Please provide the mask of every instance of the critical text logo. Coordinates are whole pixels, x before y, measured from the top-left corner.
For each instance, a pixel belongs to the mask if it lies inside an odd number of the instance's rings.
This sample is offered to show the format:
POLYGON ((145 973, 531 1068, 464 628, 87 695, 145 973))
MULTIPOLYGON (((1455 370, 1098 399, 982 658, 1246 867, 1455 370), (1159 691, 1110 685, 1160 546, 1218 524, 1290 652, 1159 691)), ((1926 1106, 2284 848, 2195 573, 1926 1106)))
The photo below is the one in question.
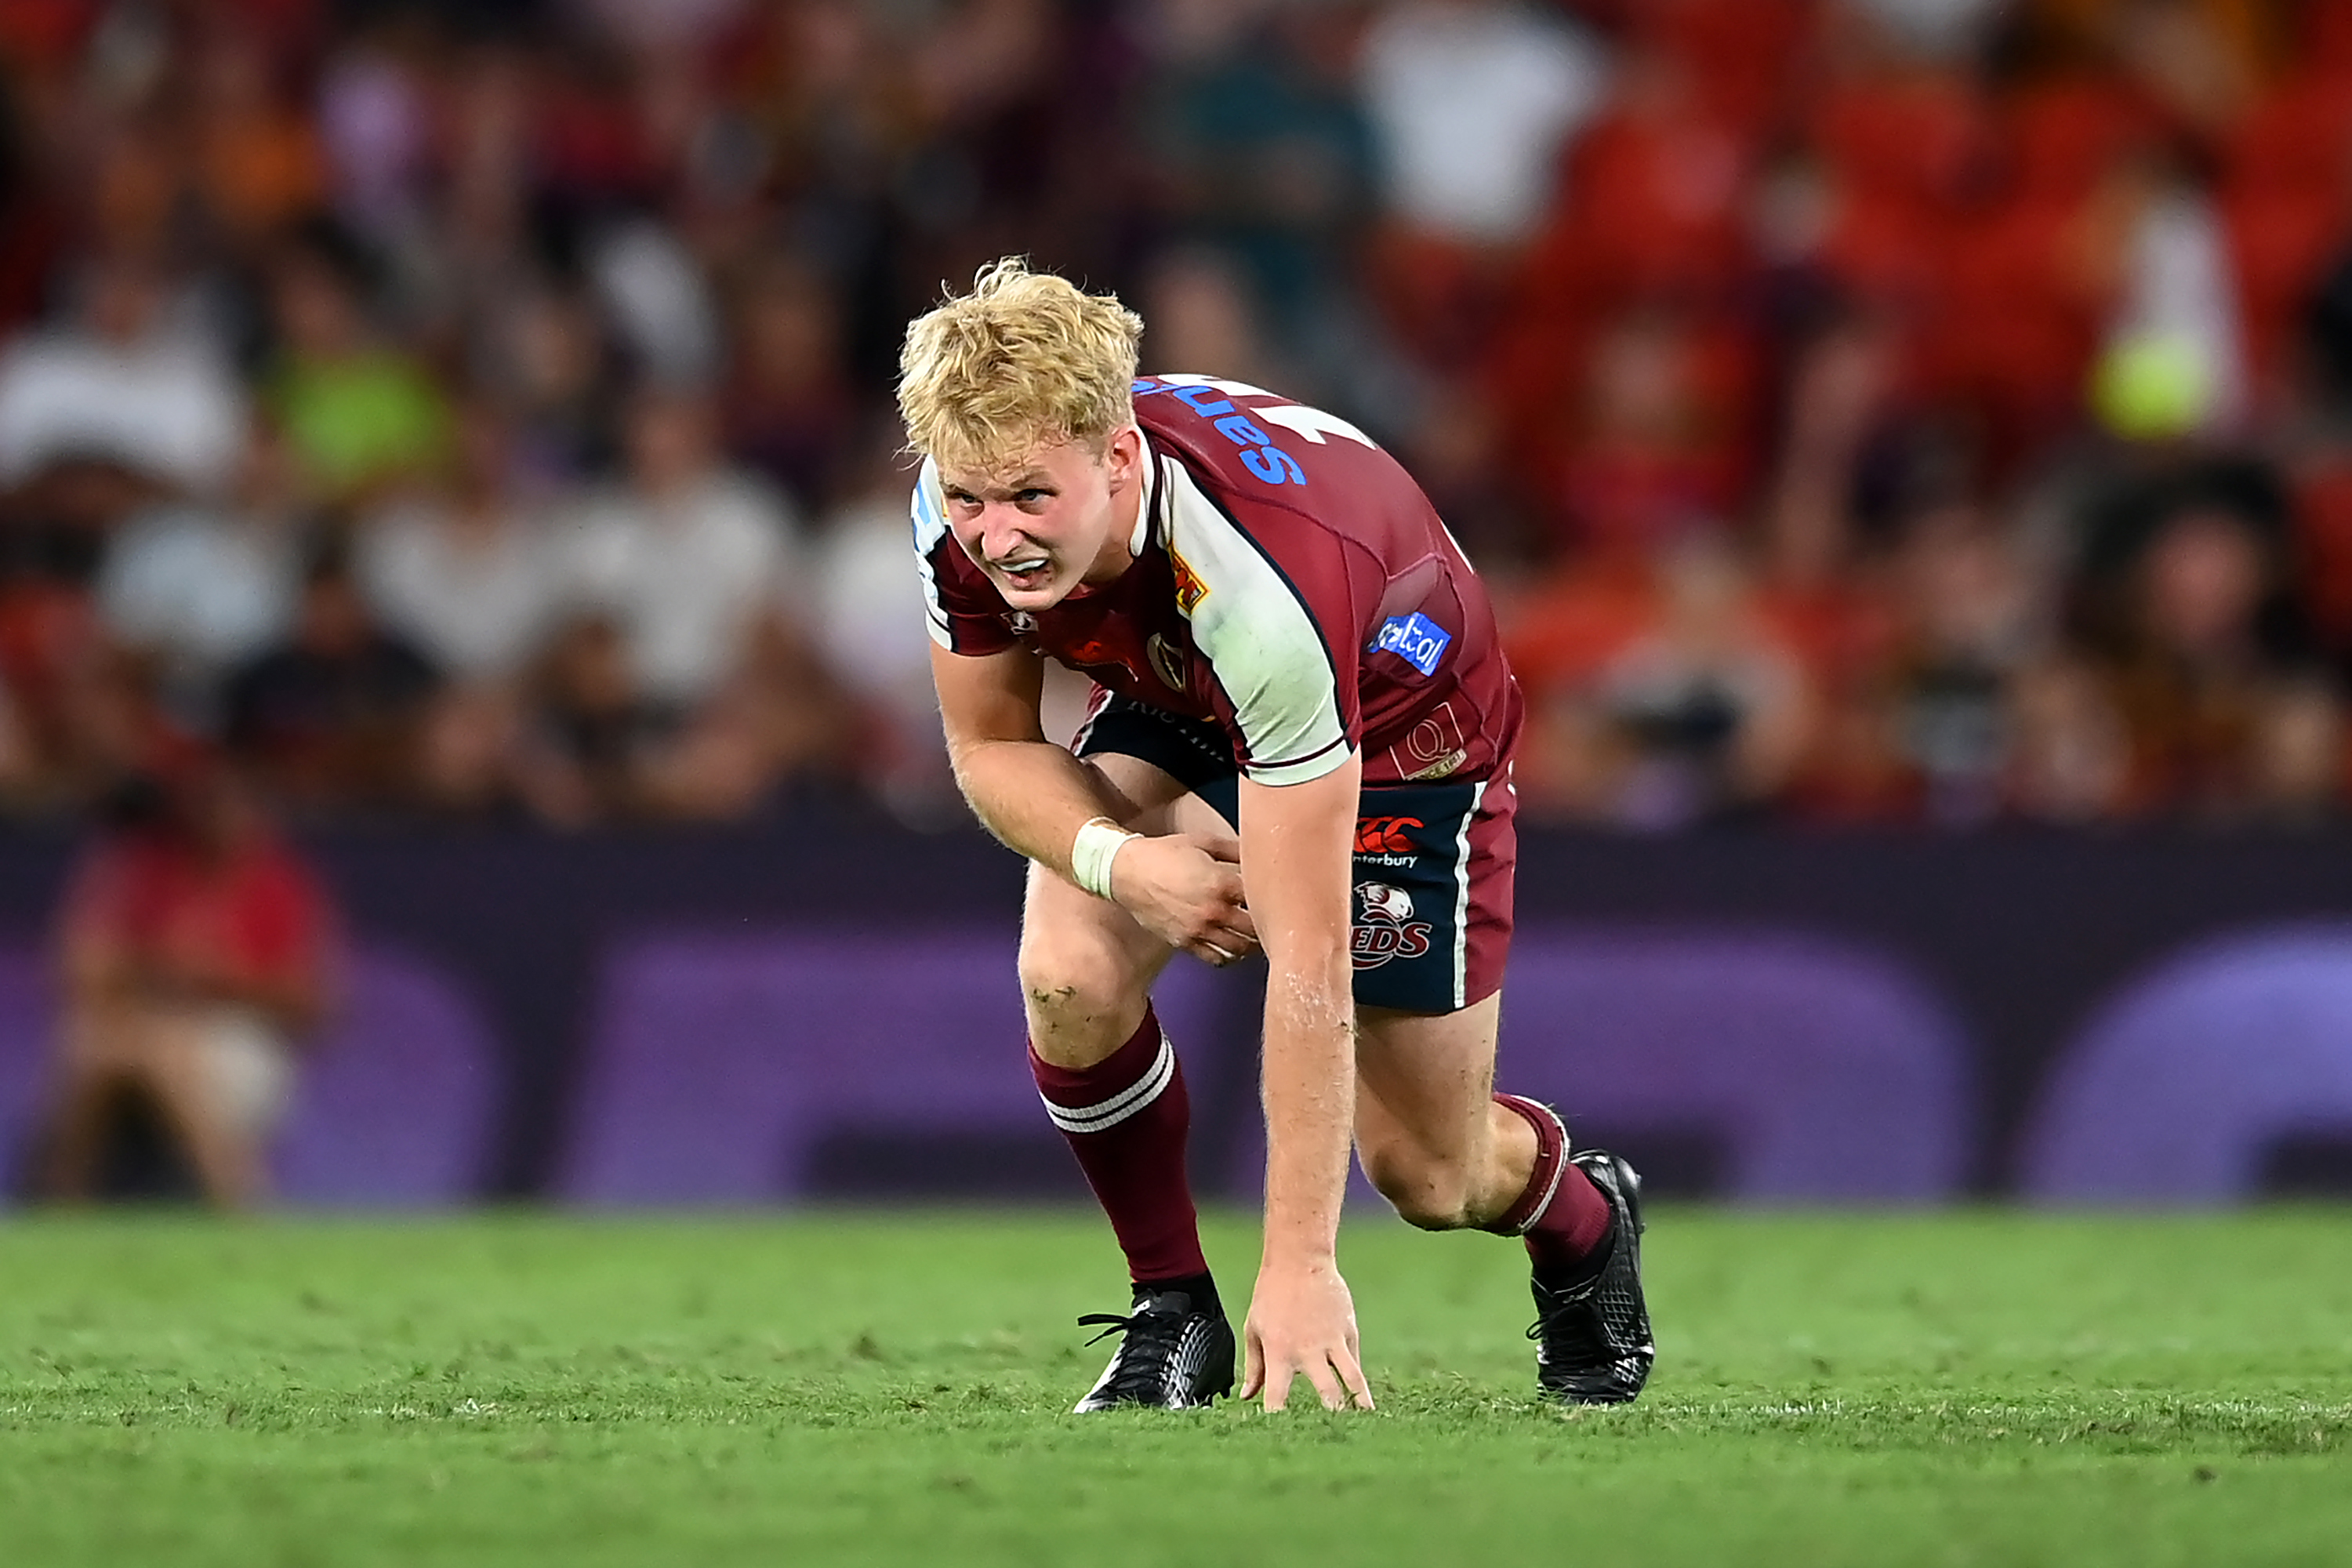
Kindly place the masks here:
POLYGON ((1432 927, 1429 922, 1414 921, 1412 899, 1404 889, 1387 884, 1368 881, 1355 887, 1359 912, 1351 932, 1350 951, 1352 966, 1359 971, 1381 967, 1394 959, 1416 959, 1430 952, 1432 927))

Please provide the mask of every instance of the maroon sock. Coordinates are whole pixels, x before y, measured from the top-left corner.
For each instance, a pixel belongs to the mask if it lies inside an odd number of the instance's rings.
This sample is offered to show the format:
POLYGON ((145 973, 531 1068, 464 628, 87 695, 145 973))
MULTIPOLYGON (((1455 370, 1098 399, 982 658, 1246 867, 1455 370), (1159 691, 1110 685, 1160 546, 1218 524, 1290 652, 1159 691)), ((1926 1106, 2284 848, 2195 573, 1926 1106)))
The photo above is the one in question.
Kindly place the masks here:
POLYGON ((1063 1132, 1109 1219, 1137 1283, 1170 1280, 1207 1274, 1188 1182, 1185 1152, 1190 1107, 1181 1068, 1150 1007, 1134 1035, 1108 1058, 1087 1069, 1057 1068, 1030 1052, 1032 1070, 1049 1115, 1063 1132))
POLYGON ((1506 1213, 1486 1228, 1496 1233, 1521 1235, 1538 1272, 1570 1271, 1591 1258, 1607 1237, 1612 1217, 1611 1202, 1569 1158, 1569 1144, 1563 1123, 1549 1107, 1518 1096, 1496 1092, 1495 1101, 1527 1121, 1537 1135, 1538 1150, 1528 1185, 1506 1213))

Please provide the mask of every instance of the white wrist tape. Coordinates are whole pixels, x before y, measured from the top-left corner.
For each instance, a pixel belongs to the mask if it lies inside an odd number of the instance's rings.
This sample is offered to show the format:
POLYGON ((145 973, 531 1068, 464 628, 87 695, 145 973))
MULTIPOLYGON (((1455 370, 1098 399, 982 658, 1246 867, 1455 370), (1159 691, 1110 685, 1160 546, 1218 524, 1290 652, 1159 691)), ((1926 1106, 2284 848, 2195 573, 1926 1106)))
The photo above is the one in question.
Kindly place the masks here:
POLYGON ((1110 900, 1112 864, 1121 847, 1139 835, 1124 829, 1107 817, 1094 817, 1082 826, 1075 837, 1070 853, 1072 879, 1081 889, 1097 897, 1110 900))

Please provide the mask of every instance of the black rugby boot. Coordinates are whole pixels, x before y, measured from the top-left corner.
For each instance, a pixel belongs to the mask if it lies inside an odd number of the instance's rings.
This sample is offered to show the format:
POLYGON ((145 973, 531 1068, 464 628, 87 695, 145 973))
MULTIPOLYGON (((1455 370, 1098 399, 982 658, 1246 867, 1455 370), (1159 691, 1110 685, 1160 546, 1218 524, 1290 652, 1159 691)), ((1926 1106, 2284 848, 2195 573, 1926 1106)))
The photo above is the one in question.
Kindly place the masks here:
POLYGON ((1538 1316, 1527 1336, 1538 1342, 1538 1393, 1542 1397, 1577 1404, 1614 1404, 1633 1401, 1645 1385, 1655 1354, 1641 1280, 1639 1176, 1624 1160, 1599 1150, 1584 1150, 1570 1156, 1610 1202, 1613 1216, 1605 1256, 1596 1272, 1588 1264, 1569 1279, 1537 1272, 1531 1288, 1538 1316))
POLYGON ((1123 1341, 1091 1392, 1074 1407, 1074 1413, 1088 1413, 1126 1405, 1179 1409, 1204 1406, 1233 1391, 1236 1339, 1221 1306, 1213 1300, 1204 1307, 1185 1290, 1139 1286, 1130 1315, 1090 1313, 1076 1320, 1081 1326, 1106 1325, 1096 1340, 1120 1333, 1123 1341))

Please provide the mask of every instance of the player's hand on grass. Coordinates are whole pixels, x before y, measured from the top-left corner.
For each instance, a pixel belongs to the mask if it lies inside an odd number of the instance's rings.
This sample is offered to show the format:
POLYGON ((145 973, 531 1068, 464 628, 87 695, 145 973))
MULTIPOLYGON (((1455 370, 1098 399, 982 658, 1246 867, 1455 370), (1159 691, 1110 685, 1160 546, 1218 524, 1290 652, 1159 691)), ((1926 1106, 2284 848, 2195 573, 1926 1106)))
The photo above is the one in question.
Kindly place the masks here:
POLYGON ((1294 1380, 1302 1376, 1311 1383, 1326 1409, 1374 1408, 1374 1400, 1361 1368, 1357 1322, 1349 1289, 1336 1268, 1327 1263, 1305 1268, 1262 1267, 1244 1329, 1244 1367, 1241 1399, 1262 1396, 1268 1413, 1284 1409, 1294 1380))
POLYGON ((1134 838, 1120 850, 1112 867, 1112 889, 1118 902, 1161 941, 1219 966, 1255 952, 1258 937, 1244 900, 1237 839, 1184 834, 1134 838))

